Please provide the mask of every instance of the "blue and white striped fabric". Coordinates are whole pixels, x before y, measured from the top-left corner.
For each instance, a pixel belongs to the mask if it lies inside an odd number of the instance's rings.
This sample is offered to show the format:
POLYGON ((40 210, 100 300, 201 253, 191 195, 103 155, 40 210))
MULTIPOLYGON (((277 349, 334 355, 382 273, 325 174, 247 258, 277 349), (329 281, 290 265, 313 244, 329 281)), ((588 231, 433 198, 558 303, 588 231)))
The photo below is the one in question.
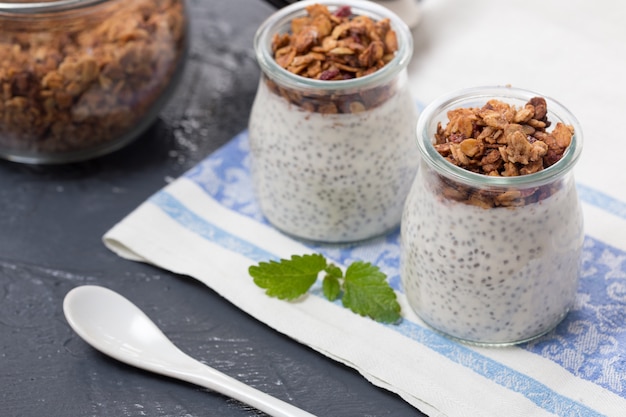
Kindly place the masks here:
POLYGON ((412 313, 403 295, 399 275, 399 240, 398 231, 360 245, 306 246, 279 233, 265 222, 253 197, 248 168, 248 139, 245 131, 181 177, 153 196, 107 233, 104 238, 106 245, 125 258, 146 262, 198 279, 259 320, 328 356, 356 369, 374 384, 391 390, 430 416, 572 416, 626 416, 626 242, 614 236, 626 237, 626 203, 579 184, 588 230, 584 248, 583 270, 576 304, 570 314, 553 332, 533 342, 514 347, 493 349, 470 347, 444 338, 430 330, 412 313), (375 263, 388 275, 402 305, 404 317, 400 325, 383 325, 356 315, 320 296, 319 286, 303 302, 289 303, 267 297, 252 281, 247 272, 248 266, 256 262, 319 251, 342 266, 359 259, 375 263), (609 223, 611 231, 609 238, 603 239, 603 225, 609 223))

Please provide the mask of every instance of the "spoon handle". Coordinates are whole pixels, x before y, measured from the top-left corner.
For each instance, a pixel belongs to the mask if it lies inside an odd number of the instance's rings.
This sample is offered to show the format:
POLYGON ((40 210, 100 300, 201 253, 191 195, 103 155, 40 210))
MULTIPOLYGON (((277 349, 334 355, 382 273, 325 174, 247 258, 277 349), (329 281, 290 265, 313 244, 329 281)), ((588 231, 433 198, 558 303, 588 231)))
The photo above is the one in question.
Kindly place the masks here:
POLYGON ((272 396, 243 383, 238 380, 212 368, 189 356, 178 349, 179 355, 177 359, 178 364, 177 369, 161 369, 160 373, 169 376, 204 387, 238 400, 244 403, 254 407, 274 417, 315 417, 314 415, 272 396))

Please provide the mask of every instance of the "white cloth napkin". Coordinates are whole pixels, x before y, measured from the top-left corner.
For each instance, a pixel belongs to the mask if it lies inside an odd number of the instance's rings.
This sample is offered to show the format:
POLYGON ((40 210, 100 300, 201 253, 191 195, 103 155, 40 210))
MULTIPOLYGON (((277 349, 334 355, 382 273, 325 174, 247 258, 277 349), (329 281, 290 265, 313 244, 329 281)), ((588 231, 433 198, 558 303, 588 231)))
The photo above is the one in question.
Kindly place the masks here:
MULTIPOLYGON (((400 288, 398 232, 358 245, 306 246, 279 233, 263 220, 253 197, 248 170, 248 141, 245 131, 179 179, 154 195, 106 234, 104 240, 108 247, 127 258, 151 263, 168 270, 196 278, 257 319, 330 357, 358 370, 373 383, 395 392, 430 416, 502 416, 505 409, 507 417, 548 415, 577 416, 622 415, 626 407, 626 369, 623 359, 626 348, 626 324, 621 321, 625 311, 626 251, 592 237, 587 237, 584 254, 584 272, 577 304, 566 320, 551 334, 533 343, 506 349, 472 348, 443 338, 425 327, 407 305, 400 288), (302 302, 291 303, 270 298, 254 284, 247 271, 249 266, 260 261, 319 251, 343 266, 358 259, 374 262, 389 276, 401 302, 404 318, 400 325, 383 325, 356 315, 320 296, 318 287, 302 302)), ((581 193, 590 210, 604 211, 597 203, 609 203, 626 214, 626 204, 584 186, 581 193)), ((626 216, 622 216, 619 227, 626 232, 626 216)))
POLYGON ((536 90, 559 100, 580 118, 585 134, 585 150, 575 173, 585 215, 586 229, 582 275, 576 304, 563 323, 553 332, 533 342, 510 348, 474 348, 451 341, 429 330, 409 309, 400 285, 398 231, 361 245, 306 246, 279 233, 263 220, 252 193, 248 169, 248 144, 246 131, 152 197, 105 234, 104 243, 124 258, 150 263, 199 280, 260 321, 331 358, 356 369, 370 381, 395 393, 430 416, 512 417, 545 416, 626 416, 626 175, 622 169, 626 144, 620 124, 626 113, 626 83, 622 74, 626 67, 626 5, 611 2, 611 9, 596 2, 561 2, 476 0, 472 2, 433 0, 423 2, 422 21, 416 31, 416 54, 410 70, 412 92, 423 104, 452 89, 487 84, 507 84, 536 90), (383 325, 355 314, 323 298, 318 287, 301 302, 291 303, 270 298, 254 284, 246 269, 257 262, 320 251, 341 266, 360 259, 377 264, 388 276, 399 297, 404 317, 400 325, 383 325))

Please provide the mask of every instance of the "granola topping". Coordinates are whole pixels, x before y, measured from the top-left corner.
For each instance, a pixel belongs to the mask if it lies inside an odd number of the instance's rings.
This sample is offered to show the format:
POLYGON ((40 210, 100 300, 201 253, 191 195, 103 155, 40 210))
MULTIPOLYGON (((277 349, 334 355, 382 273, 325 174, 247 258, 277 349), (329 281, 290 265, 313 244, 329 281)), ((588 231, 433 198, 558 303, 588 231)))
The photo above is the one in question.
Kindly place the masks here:
MULTIPOLYGON (((510 177, 536 173, 558 162, 570 144, 574 133, 572 126, 558 122, 552 131, 548 132, 547 128, 551 126, 551 121, 547 119, 547 101, 541 97, 533 97, 521 109, 493 98, 480 108, 462 108, 451 110, 447 113, 449 121, 444 128, 439 122, 435 136, 435 149, 449 162, 470 171, 485 175, 510 177)), ((516 190, 496 191, 483 190, 455 183, 440 176, 442 194, 446 197, 487 208, 498 206, 520 206, 545 198, 553 193, 558 184, 554 184, 523 191, 516 190)))
MULTIPOLYGON (((391 27, 390 21, 387 17, 376 22, 367 16, 353 14, 350 6, 341 6, 332 13, 326 5, 314 4, 306 8, 307 15, 295 18, 291 22, 290 32, 274 35, 271 46, 274 58, 281 67, 294 74, 307 78, 328 81, 343 80, 363 77, 371 74, 383 67, 393 59, 398 48, 398 43, 395 31, 391 27)), ((358 112, 378 106, 388 99, 394 92, 391 85, 375 87, 366 91, 350 94, 316 94, 306 95, 293 91, 265 78, 271 90, 285 98, 293 104, 307 111, 326 114, 331 113, 351 113, 358 112)))
POLYGON ((178 0, 134 0, 126 3, 114 2, 110 5, 105 4, 92 14, 68 15, 63 22, 38 20, 30 27, 20 20, 7 20, 5 30, 0 35, 0 112, 0 148, 20 152, 62 153, 91 148, 119 138, 139 123, 169 84, 182 56, 182 43, 185 37, 183 3, 178 0))

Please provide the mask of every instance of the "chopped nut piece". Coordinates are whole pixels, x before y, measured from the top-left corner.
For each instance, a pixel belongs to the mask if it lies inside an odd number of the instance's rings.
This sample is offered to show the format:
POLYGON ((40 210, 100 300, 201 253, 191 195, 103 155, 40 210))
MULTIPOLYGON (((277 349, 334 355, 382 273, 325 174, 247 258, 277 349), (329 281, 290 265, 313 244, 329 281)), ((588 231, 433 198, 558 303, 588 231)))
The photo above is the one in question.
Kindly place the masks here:
POLYGON ((503 116, 504 115, 494 110, 486 109, 483 111, 481 111, 480 115, 482 118, 484 123, 488 126, 498 129, 503 129, 507 126, 508 122, 503 116))
POLYGON ((398 46, 396 33, 392 30, 388 30, 385 35, 384 41, 385 45, 387 51, 394 51, 398 50, 398 46))
POLYGON ((497 205, 508 206, 519 205, 522 194, 519 190, 510 190, 497 195, 494 199, 497 205))
POLYGON ((328 103, 321 105, 318 110, 320 113, 325 114, 334 114, 338 113, 338 111, 337 106, 333 103, 328 103))
POLYGON ((534 119, 530 119, 527 123, 532 127, 536 129, 543 129, 547 127, 547 125, 545 122, 538 120, 534 119))
POLYGON ((515 176, 519 176, 519 170, 517 166, 514 163, 510 162, 506 162, 504 165, 504 171, 500 172, 502 176, 507 176, 511 177, 515 176))
POLYGON ((558 122, 552 132, 552 134, 556 140, 557 145, 561 148, 566 148, 570 145, 572 136, 574 132, 572 126, 568 126, 558 122))
POLYGON ((323 54, 314 52, 309 52, 308 54, 300 56, 295 57, 291 62, 291 65, 296 66, 307 65, 313 62, 320 61, 324 56, 323 54))
POLYGON ((525 165, 529 164, 529 159, 532 146, 526 137, 522 132, 516 131, 511 134, 506 136, 507 138, 508 145, 506 148, 507 158, 509 162, 518 163, 525 165))
POLYGON ((452 157, 457 161, 458 161, 459 165, 466 166, 470 164, 470 160, 462 150, 460 145, 455 143, 451 143, 450 145, 450 149, 452 157))
POLYGON ((534 116, 535 112, 534 108, 531 104, 527 104, 525 107, 517 111, 513 119, 513 122, 518 123, 523 123, 527 122, 534 116))
POLYGON ((535 161, 533 161, 523 167, 519 170, 521 176, 522 175, 526 175, 534 173, 539 171, 543 169, 543 159, 539 159, 535 161))
POLYGON ((350 113, 358 113, 366 110, 364 104, 358 101, 354 101, 349 104, 349 107, 350 113))
POLYGON ((359 56, 359 62, 362 67, 371 67, 375 66, 378 61, 382 59, 384 52, 384 44, 380 41, 373 41, 359 56))
POLYGON ((532 145, 530 152, 529 158, 532 164, 533 163, 539 161, 541 161, 541 158, 547 153, 548 147, 544 142, 538 141, 534 141, 532 145))
POLYGON ((480 161, 483 167, 483 171, 488 173, 488 175, 494 176, 499 175, 499 170, 502 166, 503 160, 499 150, 495 149, 491 149, 484 155, 480 161))
MULTIPOLYGON (((355 54, 355 50, 345 47, 336 47, 327 52, 329 53, 327 54, 338 55, 351 55, 355 54)), ((325 57, 323 57, 319 60, 321 60, 325 59, 325 57)))
POLYGON ((482 143, 475 139, 464 139, 460 144, 460 148, 463 153, 470 158, 476 156, 480 151, 482 143))
POLYGON ((296 50, 291 46, 286 46, 276 51, 275 56, 276 61, 281 67, 286 68, 291 64, 294 59, 296 55, 296 50))

